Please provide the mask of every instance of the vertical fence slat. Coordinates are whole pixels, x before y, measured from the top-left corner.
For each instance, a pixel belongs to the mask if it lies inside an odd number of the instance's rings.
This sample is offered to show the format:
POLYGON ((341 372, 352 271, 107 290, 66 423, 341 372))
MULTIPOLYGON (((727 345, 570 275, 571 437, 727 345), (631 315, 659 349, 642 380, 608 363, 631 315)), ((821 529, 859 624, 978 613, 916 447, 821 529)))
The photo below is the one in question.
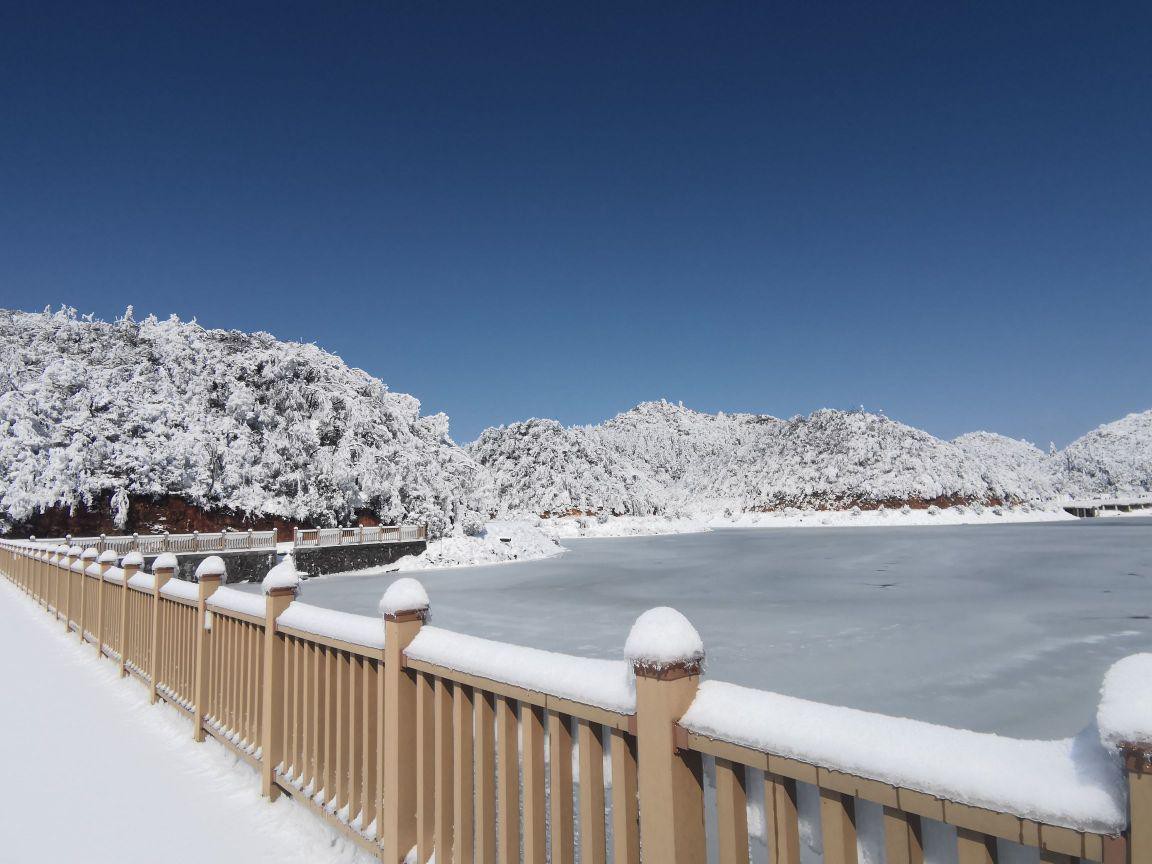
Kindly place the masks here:
POLYGON ((716 758, 716 799, 718 843, 720 864, 749 864, 746 779, 744 766, 721 758, 716 758))
POLYGON ((995 838, 960 827, 957 831, 957 856, 958 864, 997 864, 997 846, 995 838))
POLYGON ((452 739, 452 705, 451 684, 437 677, 435 681, 434 718, 435 740, 435 770, 434 785, 435 833, 434 844, 437 861, 451 862, 453 839, 453 762, 452 739))
POLYGON ((506 696, 496 696, 496 714, 499 824, 498 829, 498 851, 501 864, 517 864, 520 860, 520 804, 518 766, 518 727, 515 702, 506 696))
POLYGON ((795 780, 768 773, 765 777, 765 811, 769 834, 769 847, 772 853, 771 858, 773 864, 800 864, 799 825, 797 803, 797 788, 795 780))
POLYGON ((546 770, 545 749, 546 717, 543 707, 521 703, 523 794, 523 864, 545 864, 547 857, 546 770))
POLYGON ((612 781, 613 864, 639 864, 639 838, 636 749, 634 739, 622 730, 612 728, 610 746, 612 781))
POLYGON ((883 813, 885 841, 885 864, 924 864, 920 821, 918 817, 891 807, 885 807, 883 813))
POLYGON ((363 690, 364 670, 368 661, 362 657, 350 656, 349 678, 348 682, 350 727, 348 734, 348 760, 349 764, 348 787, 348 817, 350 821, 357 819, 362 810, 362 793, 366 750, 363 745, 364 727, 363 704, 363 690))
POLYGON ((495 753, 495 698, 493 694, 477 690, 475 698, 476 732, 474 749, 476 770, 476 838, 475 861, 479 864, 496 864, 496 789, 495 778, 496 772, 495 753))
POLYGON ((416 677, 417 694, 417 845, 419 862, 426 862, 433 853, 435 838, 435 799, 436 767, 435 746, 436 732, 434 703, 435 699, 435 685, 432 677, 424 673, 418 673, 416 677))
POLYGON ((578 743, 580 772, 579 795, 581 864, 606 864, 605 799, 603 768, 604 756, 601 725, 582 719, 578 719, 578 743))
POLYGON ((549 713, 549 735, 550 783, 549 787, 551 838, 551 864, 573 864, 574 854, 572 751, 572 738, 570 722, 567 716, 554 711, 549 713))
POLYGON ((820 812, 825 864, 857 864, 857 842, 852 799, 838 792, 820 788, 820 812))
POLYGON ((380 798, 380 790, 378 785, 377 750, 377 729, 383 722, 378 713, 377 691, 380 667, 377 662, 365 660, 363 667, 362 696, 363 715, 362 740, 364 759, 363 798, 362 806, 364 828, 376 827, 378 837, 380 821, 377 802, 380 798))
POLYGON ((456 683, 452 685, 453 769, 453 813, 454 837, 452 861, 456 864, 471 864, 474 856, 474 745, 473 736, 474 708, 472 687, 456 683))

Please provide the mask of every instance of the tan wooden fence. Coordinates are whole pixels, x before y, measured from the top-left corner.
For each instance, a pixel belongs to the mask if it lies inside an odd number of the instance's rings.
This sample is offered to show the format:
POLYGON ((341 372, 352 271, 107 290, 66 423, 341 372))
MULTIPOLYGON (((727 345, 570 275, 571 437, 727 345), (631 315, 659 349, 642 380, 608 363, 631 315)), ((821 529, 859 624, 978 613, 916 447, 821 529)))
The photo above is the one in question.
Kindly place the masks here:
MULTIPOLYGON (((123 555, 136 550, 144 554, 213 552, 270 549, 277 546, 277 530, 256 531, 248 530, 180 534, 71 536, 56 538, 31 538, 38 546, 52 548, 58 545, 78 546, 83 549, 94 548, 99 552, 110 551, 123 555)), ((427 525, 398 525, 369 527, 293 529, 293 545, 304 547, 374 543, 397 543, 427 539, 427 525)))
MULTIPOLYGON (((1147 742, 1129 744, 1116 776, 1128 785, 1126 825, 1113 833, 1090 831, 1020 813, 987 809, 767 750, 691 731, 680 722, 701 691, 701 658, 661 664, 635 659, 634 701, 628 706, 584 703, 563 687, 535 687, 521 674, 480 674, 457 669, 415 646, 468 638, 427 626, 427 604, 392 609, 381 620, 311 607, 298 601, 294 586, 269 587, 263 597, 222 587, 219 575, 203 575, 197 584, 174 580, 170 568, 146 575, 108 552, 0 541, 0 572, 152 693, 188 715, 197 741, 210 734, 259 769, 265 796, 289 795, 385 862, 427 861, 435 851, 438 862, 593 864, 705 864, 710 846, 720 864, 748 864, 750 857, 749 803, 765 823, 756 827, 774 864, 800 864, 801 824, 798 789, 806 783, 818 791, 823 864, 857 864, 857 809, 866 801, 883 808, 884 860, 889 864, 919 864, 924 860, 923 819, 953 826, 954 859, 963 864, 991 864, 1001 859, 1001 840, 1025 846, 1042 862, 1102 861, 1106 864, 1152 864, 1152 785, 1147 742)), ((609 663, 548 654, 558 663, 609 663)), ((477 646, 511 647, 473 639, 477 646)))

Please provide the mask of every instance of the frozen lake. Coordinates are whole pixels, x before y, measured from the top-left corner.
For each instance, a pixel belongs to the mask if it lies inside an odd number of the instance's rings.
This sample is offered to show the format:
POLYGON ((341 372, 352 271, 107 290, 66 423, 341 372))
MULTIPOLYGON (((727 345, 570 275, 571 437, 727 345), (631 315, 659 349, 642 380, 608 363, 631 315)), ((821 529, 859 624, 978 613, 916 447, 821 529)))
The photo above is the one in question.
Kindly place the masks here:
MULTIPOLYGON (((475 635, 590 656, 619 657, 631 622, 649 606, 670 605, 682 610, 698 628, 707 647, 708 676, 813 699, 976 729, 1032 737, 1064 737, 1092 721, 1102 674, 1114 660, 1152 646, 1152 518, 1120 518, 998 526, 728 530, 681 536, 566 541, 567 554, 546 561, 417 573, 430 593, 435 624, 475 635)), ((374 616, 387 577, 331 577, 307 582, 302 597, 306 602, 374 616)))

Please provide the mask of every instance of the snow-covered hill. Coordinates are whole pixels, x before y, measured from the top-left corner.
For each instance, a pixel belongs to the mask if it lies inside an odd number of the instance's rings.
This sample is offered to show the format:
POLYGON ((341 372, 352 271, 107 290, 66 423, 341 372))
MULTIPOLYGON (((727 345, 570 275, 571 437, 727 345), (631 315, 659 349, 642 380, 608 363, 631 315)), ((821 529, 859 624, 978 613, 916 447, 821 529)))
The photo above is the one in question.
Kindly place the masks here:
POLYGON ((49 508, 108 508, 117 524, 127 524, 135 503, 172 495, 205 510, 226 510, 321 524, 348 523, 358 511, 387 521, 429 522, 433 534, 440 534, 455 515, 492 508, 489 474, 449 438, 446 415, 421 416, 418 399, 388 390, 381 382, 313 345, 282 342, 265 333, 212 330, 173 318, 100 322, 66 311, 36 314, 0 310, 0 465, 0 519, 15 524, 49 508))
POLYGON ((1078 439, 1054 457, 1057 482, 1063 491, 1076 495, 1145 494, 1152 492, 1152 410, 1131 414, 1116 421, 1101 426, 1078 439))
POLYGON ((703 492, 743 446, 762 437, 783 422, 773 417, 762 415, 720 413, 715 415, 699 412, 663 400, 656 402, 646 402, 616 416, 597 427, 589 427, 590 432, 598 435, 605 445, 645 473, 668 492, 690 499, 703 492))
POLYGON ((973 432, 958 437, 953 442, 979 465, 988 486, 1004 499, 1019 497, 1029 500, 1045 500, 1054 497, 1057 487, 1051 458, 1031 443, 990 432, 973 432))
POLYGON ((567 428, 553 420, 530 419, 519 423, 487 429, 469 448, 471 455, 493 475, 500 515, 536 513, 544 516, 606 511, 618 515, 642 515, 658 512, 664 504, 664 492, 661 486, 604 443, 597 430, 578 427, 567 428))
POLYGON ((824 409, 805 417, 795 417, 739 449, 726 468, 713 482, 710 497, 736 499, 744 510, 777 509, 784 507, 827 507, 831 509, 909 502, 920 504, 984 501, 995 497, 981 475, 980 467, 956 446, 937 439, 927 433, 875 414, 824 409))
POLYGON ((1048 501, 1059 495, 1107 494, 1152 490, 1152 411, 1101 428, 1059 454, 1049 456, 1027 442, 987 432, 969 433, 949 442, 875 413, 825 409, 784 421, 767 415, 707 414, 663 401, 644 403, 597 426, 565 428, 554 421, 535 420, 487 431, 468 449, 495 476, 501 515, 579 512, 586 514, 685 514, 709 519, 712 514, 783 510, 787 508, 834 509, 1048 501))
POLYGON ((535 419, 489 429, 465 449, 451 441, 445 415, 420 416, 420 403, 313 345, 281 342, 269 335, 205 329, 194 323, 127 316, 111 324, 77 316, 73 310, 38 314, 0 311, 0 531, 43 523, 48 516, 71 527, 94 513, 101 527, 149 530, 183 506, 235 523, 251 517, 318 524, 348 523, 358 517, 429 523, 433 536, 489 518, 576 514, 601 516, 731 518, 741 513, 799 508, 838 509, 1036 501, 1060 496, 1152 492, 1152 411, 1134 414, 1094 431, 1049 457, 1028 443, 981 431, 948 442, 881 415, 825 409, 787 420, 757 414, 707 414, 664 401, 643 403, 597 426, 565 427, 553 420, 535 419))

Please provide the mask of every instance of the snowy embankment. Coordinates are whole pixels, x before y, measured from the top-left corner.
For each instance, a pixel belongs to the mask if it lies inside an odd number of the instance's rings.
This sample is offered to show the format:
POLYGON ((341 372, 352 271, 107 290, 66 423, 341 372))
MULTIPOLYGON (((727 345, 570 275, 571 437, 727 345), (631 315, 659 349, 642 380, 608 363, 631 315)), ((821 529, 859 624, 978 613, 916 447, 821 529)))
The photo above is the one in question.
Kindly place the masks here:
POLYGON ((11 584, 0 579, 0 676, 4 680, 6 703, 20 714, 9 713, 7 734, 0 736, 0 761, 5 767, 8 797, 0 799, 0 859, 13 862, 82 861, 86 864, 117 864, 162 860, 168 864, 199 864, 209 861, 279 864, 368 864, 377 860, 284 797, 274 805, 261 797, 259 778, 252 768, 212 739, 194 744, 187 716, 173 707, 149 704, 148 691, 133 679, 119 679, 115 664, 95 658, 93 648, 63 634, 63 627, 11 584), (73 830, 61 830, 60 814, 66 814, 73 830))
POLYGON ((917 508, 908 507, 827 511, 788 508, 779 511, 726 514, 704 517, 707 525, 713 528, 871 527, 937 526, 942 525, 992 525, 1075 520, 1076 518, 1057 506, 988 507, 974 505, 968 506, 917 508))
POLYGON ((644 516, 582 517, 563 517, 537 520, 535 524, 543 533, 558 539, 595 538, 614 538, 707 532, 711 530, 704 520, 684 517, 644 516))
POLYGON ((478 535, 453 535, 429 542, 426 551, 417 555, 406 556, 390 564, 316 578, 322 580, 334 577, 377 575, 394 572, 479 566, 545 559, 562 554, 565 550, 557 541, 528 521, 509 520, 487 523, 478 535))

